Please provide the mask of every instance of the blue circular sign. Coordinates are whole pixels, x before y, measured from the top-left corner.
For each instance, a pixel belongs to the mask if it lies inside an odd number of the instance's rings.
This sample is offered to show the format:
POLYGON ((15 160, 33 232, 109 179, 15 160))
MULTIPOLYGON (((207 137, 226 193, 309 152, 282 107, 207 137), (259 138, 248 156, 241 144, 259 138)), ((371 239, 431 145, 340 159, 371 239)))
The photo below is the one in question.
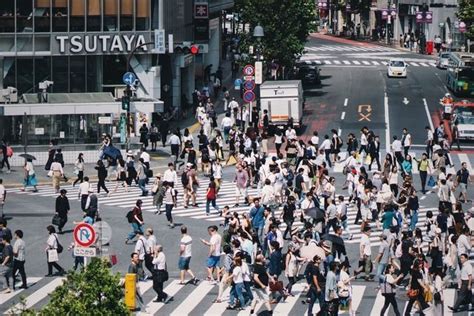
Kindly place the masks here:
POLYGON ((255 93, 251 90, 247 90, 243 95, 243 100, 248 103, 250 103, 254 101, 255 99, 255 93))
POLYGON ((240 86, 242 82, 243 81, 239 78, 234 81, 234 86, 240 86))
POLYGON ((135 83, 136 78, 135 74, 132 72, 126 72, 123 76, 123 83, 127 85, 131 85, 135 83))
POLYGON ((253 90, 255 87, 255 82, 252 80, 246 80, 244 83, 244 89, 247 90, 253 90))

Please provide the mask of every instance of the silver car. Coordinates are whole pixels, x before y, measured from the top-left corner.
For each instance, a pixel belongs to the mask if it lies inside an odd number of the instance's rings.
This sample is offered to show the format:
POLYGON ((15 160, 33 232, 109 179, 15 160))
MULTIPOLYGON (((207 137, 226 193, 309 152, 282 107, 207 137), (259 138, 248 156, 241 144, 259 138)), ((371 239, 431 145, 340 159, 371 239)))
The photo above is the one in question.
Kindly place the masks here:
POLYGON ((436 66, 439 68, 444 69, 448 68, 450 56, 450 53, 440 53, 440 54, 436 63, 436 66))

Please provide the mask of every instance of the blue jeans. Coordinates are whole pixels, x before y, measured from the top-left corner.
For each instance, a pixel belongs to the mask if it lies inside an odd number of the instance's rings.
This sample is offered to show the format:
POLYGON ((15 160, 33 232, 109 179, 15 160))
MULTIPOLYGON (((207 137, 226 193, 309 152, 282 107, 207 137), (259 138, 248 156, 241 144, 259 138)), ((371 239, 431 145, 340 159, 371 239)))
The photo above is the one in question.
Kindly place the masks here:
POLYGON ((146 188, 146 179, 140 179, 138 180, 138 184, 139 188, 142 190, 142 195, 147 195, 148 193, 148 192, 146 188))
POLYGON ((237 296, 238 299, 242 308, 243 307, 246 305, 243 295, 244 283, 235 283, 235 284, 232 288, 230 294, 230 298, 229 302, 232 307, 234 305, 236 296, 237 296))
POLYGON ((128 235, 128 239, 131 240, 136 236, 136 231, 141 231, 142 233, 144 232, 142 227, 143 226, 135 222, 134 222, 132 223, 131 224, 132 230, 128 235))
POLYGON ((323 309, 325 303, 324 294, 325 296, 324 290, 318 293, 314 287, 310 287, 310 289, 307 295, 310 300, 310 302, 308 308, 308 316, 313 316, 313 312, 312 312, 314 304, 316 303, 316 300, 318 300, 320 305, 320 308, 323 309))
POLYGON ((414 231, 416 227, 416 225, 418 221, 418 210, 414 210, 413 214, 411 215, 410 226, 410 231, 414 231))
POLYGON ((376 276, 375 278, 378 282, 380 286, 383 282, 383 278, 381 277, 385 274, 385 270, 387 265, 386 263, 379 263, 377 267, 376 276))
POLYGON ((216 199, 211 199, 213 200, 207 199, 206 204, 206 214, 209 214, 210 212, 210 204, 211 206, 211 203, 215 210, 216 209, 219 213, 219 208, 216 204, 216 199))
POLYGON ((261 227, 256 228, 257 232, 258 239, 260 243, 261 246, 263 246, 265 242, 264 235, 264 228, 263 226, 261 227))

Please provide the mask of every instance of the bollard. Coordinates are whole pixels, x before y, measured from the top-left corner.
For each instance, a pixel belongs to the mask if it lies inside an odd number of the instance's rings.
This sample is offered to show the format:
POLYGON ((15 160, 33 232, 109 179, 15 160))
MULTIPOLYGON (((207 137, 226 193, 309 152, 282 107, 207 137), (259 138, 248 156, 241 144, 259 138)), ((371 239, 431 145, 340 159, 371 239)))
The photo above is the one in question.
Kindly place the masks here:
POLYGON ((129 310, 136 310, 136 274, 128 273, 127 273, 125 277, 125 304, 129 310))

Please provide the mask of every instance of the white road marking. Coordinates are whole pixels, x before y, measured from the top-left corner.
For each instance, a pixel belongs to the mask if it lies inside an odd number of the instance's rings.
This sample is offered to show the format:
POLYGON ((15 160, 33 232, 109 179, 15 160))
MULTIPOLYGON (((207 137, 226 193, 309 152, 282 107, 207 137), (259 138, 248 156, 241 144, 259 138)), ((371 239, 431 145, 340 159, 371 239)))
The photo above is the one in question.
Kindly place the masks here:
POLYGON ((192 311, 214 286, 208 282, 204 281, 199 284, 193 292, 193 295, 188 296, 187 298, 183 300, 179 306, 169 315, 172 316, 176 316, 189 315, 192 311))
MULTIPOLYGON (((146 305, 144 312, 140 314, 144 316, 147 315, 155 315, 164 305, 165 307, 165 303, 161 302, 154 302, 152 301, 146 305)), ((173 280, 164 290, 168 295, 169 298, 175 296, 178 291, 184 287, 184 286, 179 284, 179 280, 173 280)))
POLYGON ((290 296, 284 301, 286 302, 280 302, 275 308, 273 312, 273 315, 292 315, 291 311, 294 306, 298 300, 304 289, 306 285, 303 283, 296 283, 292 288, 292 294, 295 296, 290 296))
POLYGON ((372 61, 372 64, 375 65, 381 65, 376 61, 372 61))
POLYGON ((343 62, 344 64, 348 65, 351 63, 349 61, 345 60, 343 62))
POLYGON ((348 103, 348 98, 345 98, 344 103, 344 107, 347 107, 348 103))
MULTIPOLYGON (((0 305, 2 305, 15 296, 25 290, 23 289, 17 289, 17 290, 10 292, 12 293, 4 294, 0 295, 0 305)), ((30 286, 36 283, 42 279, 41 277, 30 277, 28 278, 27 279, 27 285, 30 286)), ((19 282, 16 283, 19 287, 21 283, 19 282)))
POLYGON ((370 62, 366 61, 362 61, 362 63, 366 65, 370 65, 370 62))
POLYGON ((385 129, 386 127, 385 134, 386 152, 390 152, 390 127, 389 114, 389 110, 388 97, 386 93, 385 92, 384 101, 384 114, 386 126, 385 125, 385 129))
POLYGON ((359 61, 355 60, 353 60, 353 63, 357 65, 360 65, 361 63, 359 61))
POLYGON ((344 120, 345 116, 345 111, 341 113, 341 120, 344 120))
POLYGON ((425 67, 429 67, 429 65, 425 63, 420 63, 421 66, 425 67))
POLYGON ((327 60, 325 60, 324 63, 330 65, 332 64, 331 61, 327 60))
POLYGON ((334 62, 333 60, 334 64, 336 64, 340 65, 342 63, 338 60, 334 60, 334 62))
POLYGON ((414 62, 410 62, 411 65, 417 67, 420 65, 414 62))
POLYGON ((427 102, 425 98, 423 98, 423 102, 425 110, 430 126, 430 127, 433 132, 434 128, 434 127, 430 113, 427 102))

